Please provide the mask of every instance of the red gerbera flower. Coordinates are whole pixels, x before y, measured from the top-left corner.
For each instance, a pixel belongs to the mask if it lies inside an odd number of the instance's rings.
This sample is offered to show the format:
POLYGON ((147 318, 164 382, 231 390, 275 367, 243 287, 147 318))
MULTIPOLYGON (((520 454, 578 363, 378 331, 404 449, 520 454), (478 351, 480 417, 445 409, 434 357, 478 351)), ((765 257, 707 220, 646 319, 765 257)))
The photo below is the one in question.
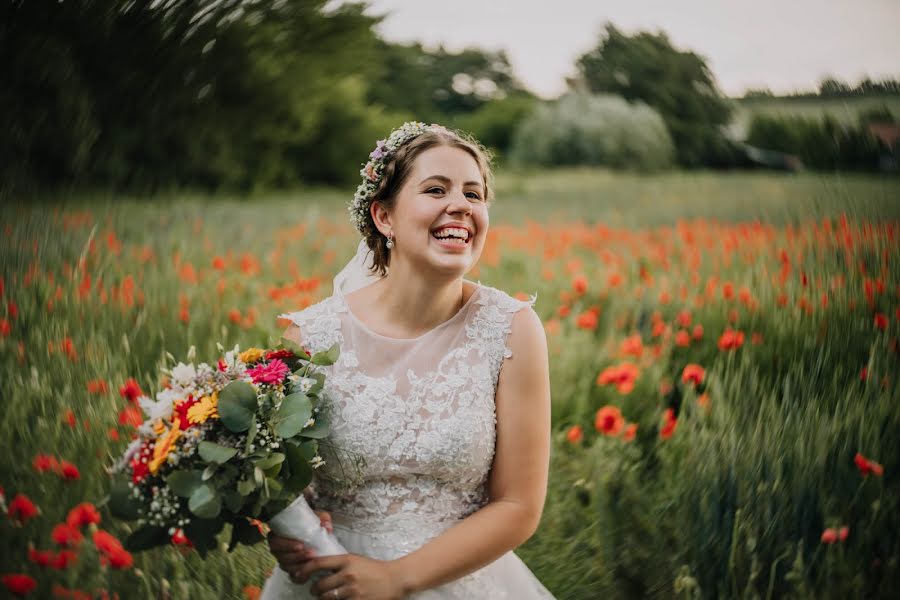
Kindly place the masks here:
POLYGON ((260 364, 251 369, 247 370, 247 374, 251 377, 252 381, 257 384, 269 384, 271 385, 281 383, 290 372, 289 367, 282 361, 278 359, 274 359, 269 362, 264 364, 260 364))
POLYGON ((287 349, 279 349, 281 350, 270 351, 266 353, 264 357, 267 361, 275 359, 290 359, 295 357, 295 354, 291 350, 287 349))

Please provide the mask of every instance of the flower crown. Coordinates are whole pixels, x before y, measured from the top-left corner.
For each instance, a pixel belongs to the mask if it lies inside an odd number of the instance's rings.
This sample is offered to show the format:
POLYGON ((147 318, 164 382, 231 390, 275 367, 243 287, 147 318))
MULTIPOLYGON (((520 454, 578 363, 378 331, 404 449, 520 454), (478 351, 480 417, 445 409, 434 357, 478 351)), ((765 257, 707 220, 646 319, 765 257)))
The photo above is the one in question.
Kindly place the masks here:
POLYGON ((358 187, 348 208, 353 223, 360 232, 365 236, 370 203, 382 180, 386 164, 403 145, 422 134, 431 131, 449 133, 447 129, 437 124, 428 125, 422 122, 409 121, 402 124, 391 132, 387 139, 378 140, 375 148, 369 155, 369 160, 360 171, 363 181, 358 187))

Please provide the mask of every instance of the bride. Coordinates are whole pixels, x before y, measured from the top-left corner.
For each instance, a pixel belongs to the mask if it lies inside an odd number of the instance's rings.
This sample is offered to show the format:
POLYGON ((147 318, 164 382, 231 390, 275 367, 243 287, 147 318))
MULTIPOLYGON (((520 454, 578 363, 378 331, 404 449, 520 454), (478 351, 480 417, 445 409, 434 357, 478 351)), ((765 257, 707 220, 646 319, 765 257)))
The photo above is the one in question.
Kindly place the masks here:
POLYGON ((488 235, 491 173, 489 161, 481 146, 462 134, 436 125, 411 122, 395 130, 372 151, 349 211, 363 238, 354 258, 336 278, 332 296, 302 311, 281 315, 293 322, 284 335, 314 352, 339 342, 340 358, 326 371, 332 446, 365 456, 359 483, 351 487, 336 485, 339 461, 328 458, 317 474, 313 506, 349 553, 335 556, 313 556, 301 541, 270 535, 269 545, 279 564, 266 584, 262 598, 393 599, 553 598, 513 551, 537 530, 546 493, 550 434, 550 390, 547 348, 542 323, 528 301, 520 301, 497 289, 463 279, 479 258, 488 235))

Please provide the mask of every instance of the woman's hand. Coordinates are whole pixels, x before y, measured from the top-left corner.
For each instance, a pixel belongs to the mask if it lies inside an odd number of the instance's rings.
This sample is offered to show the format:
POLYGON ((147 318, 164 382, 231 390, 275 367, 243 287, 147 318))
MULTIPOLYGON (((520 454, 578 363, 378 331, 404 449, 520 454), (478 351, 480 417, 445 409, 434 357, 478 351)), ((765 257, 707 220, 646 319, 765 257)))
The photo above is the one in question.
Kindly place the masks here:
MULTIPOLYGON (((270 550, 277 560, 281 569, 292 577, 315 553, 300 540, 279 536, 271 532, 268 536, 268 542, 270 550)), ((330 513, 323 511, 316 511, 322 525, 328 532, 333 533, 332 519, 330 513)))
POLYGON ((402 579, 395 562, 378 560, 354 554, 345 554, 309 559, 292 578, 295 582, 304 583, 314 572, 323 570, 332 572, 319 579, 311 588, 311 592, 323 600, 397 600, 404 597, 402 579))

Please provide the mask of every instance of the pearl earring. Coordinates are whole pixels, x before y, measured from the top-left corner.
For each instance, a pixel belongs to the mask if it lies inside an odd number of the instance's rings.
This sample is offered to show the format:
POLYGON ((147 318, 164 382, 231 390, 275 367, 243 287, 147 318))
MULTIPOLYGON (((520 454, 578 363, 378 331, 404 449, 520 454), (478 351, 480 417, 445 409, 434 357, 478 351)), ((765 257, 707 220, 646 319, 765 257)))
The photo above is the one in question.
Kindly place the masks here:
POLYGON ((393 249, 394 246, 393 235, 391 232, 386 242, 386 248, 389 250, 393 249))

